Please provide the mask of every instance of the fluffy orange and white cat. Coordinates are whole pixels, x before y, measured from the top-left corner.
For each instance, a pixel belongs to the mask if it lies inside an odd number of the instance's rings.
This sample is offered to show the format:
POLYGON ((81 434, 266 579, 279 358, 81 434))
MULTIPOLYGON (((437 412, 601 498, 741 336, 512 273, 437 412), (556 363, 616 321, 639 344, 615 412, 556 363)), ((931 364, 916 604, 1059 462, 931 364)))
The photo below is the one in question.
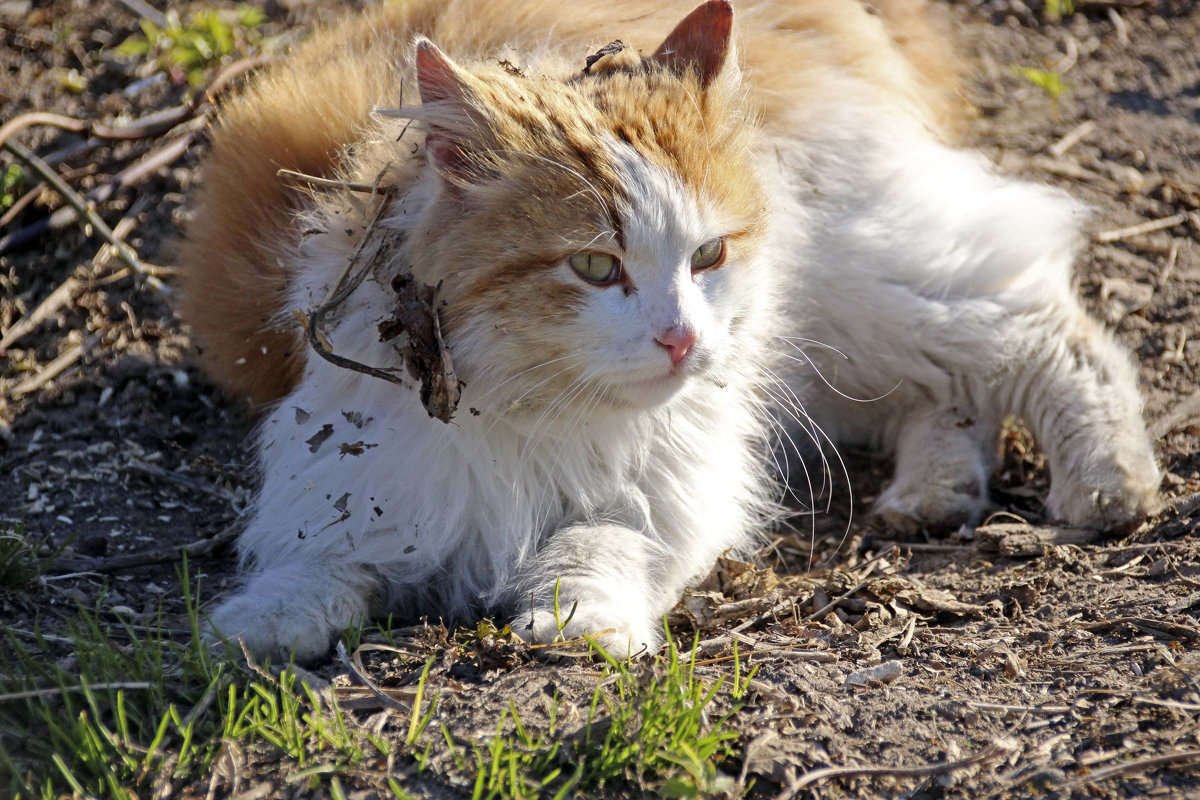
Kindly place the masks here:
POLYGON ((1070 286, 1081 209, 1058 192, 998 175, 983 159, 947 145, 958 114, 953 61, 918 0, 752 0, 706 3, 558 0, 405 0, 380 6, 317 35, 223 110, 188 238, 184 311, 214 378, 269 410, 258 434, 263 485, 239 546, 250 571, 242 588, 212 612, 214 629, 262 653, 318 658, 345 627, 386 610, 451 617, 500 611, 531 641, 592 632, 621 654, 658 643, 661 616, 721 552, 749 544, 775 512, 769 434, 773 417, 790 423, 789 437, 871 443, 896 454, 896 474, 875 509, 899 524, 972 520, 982 511, 998 428, 1007 414, 1024 416, 1047 453, 1052 481, 1048 512, 1076 525, 1130 521, 1154 506, 1159 479, 1129 358, 1082 309, 1070 286), (393 372, 406 364, 406 334, 382 342, 379 326, 397 314, 396 277, 437 288, 441 328, 462 388, 459 411, 448 425, 428 414, 416 379, 401 386, 328 361, 308 346, 300 323, 359 264, 371 267, 331 314, 322 339, 339 357, 393 372), (300 190, 277 174, 284 168, 358 187, 300 190))

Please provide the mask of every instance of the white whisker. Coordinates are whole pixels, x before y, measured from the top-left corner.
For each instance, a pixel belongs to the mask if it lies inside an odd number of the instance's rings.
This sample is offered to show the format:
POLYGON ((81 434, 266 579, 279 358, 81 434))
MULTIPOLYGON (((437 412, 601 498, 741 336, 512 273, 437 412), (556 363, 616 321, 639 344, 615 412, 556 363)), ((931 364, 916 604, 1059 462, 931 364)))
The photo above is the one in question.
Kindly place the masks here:
POLYGON ((480 397, 478 402, 485 400, 498 390, 512 381, 528 373, 552 364, 575 357, 574 353, 541 362, 525 369, 511 376, 500 383, 492 387, 480 397))
POLYGON ((790 343, 797 342, 802 342, 814 345, 832 352, 846 360, 850 360, 849 356, 836 347, 820 341, 811 338, 795 336, 777 335, 776 338, 790 343))
MULTIPOLYGON (((777 407, 795 421, 809 437, 817 448, 825 475, 832 478, 831 466, 825 454, 826 444, 836 458, 847 486, 847 505, 849 512, 839 549, 849 536, 852 522, 854 501, 853 487, 849 469, 833 439, 803 409, 801 402, 789 385, 768 368, 764 368, 764 372, 771 382, 763 385, 763 389, 775 400, 777 407), (772 390, 771 385, 780 387, 784 393, 782 397, 772 390)), ((832 481, 829 486, 830 490, 824 511, 829 512, 833 500, 832 481)), ((826 487, 822 481, 822 491, 826 487)))
MULTIPOLYGON (((874 403, 887 397, 897 390, 904 381, 899 381, 887 392, 874 398, 857 398, 847 394, 833 385, 809 356, 806 351, 788 337, 778 337, 798 351, 808 362, 814 374, 833 392, 844 399, 857 403, 874 403)), ((830 347, 831 350, 846 358, 845 354, 830 347)), ((827 345, 820 345, 827 348, 827 345)))

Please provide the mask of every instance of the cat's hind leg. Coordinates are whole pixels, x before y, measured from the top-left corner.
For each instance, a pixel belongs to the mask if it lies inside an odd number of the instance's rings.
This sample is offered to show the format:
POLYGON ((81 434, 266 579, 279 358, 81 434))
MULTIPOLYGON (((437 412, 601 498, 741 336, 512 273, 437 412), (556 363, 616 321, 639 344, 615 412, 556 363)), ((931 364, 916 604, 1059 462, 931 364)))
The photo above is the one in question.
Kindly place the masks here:
POLYGON ((1029 425, 1047 457, 1052 483, 1046 506, 1053 516, 1075 525, 1109 527, 1142 518, 1158 508, 1161 476, 1143 418, 1136 376, 1129 358, 1103 327, 1075 304, 1074 308, 1061 309, 1050 319, 1034 319, 1026 329, 1030 342, 1026 363, 1012 373, 1008 390, 1013 408, 1029 425))
POLYGON ((894 476, 891 483, 875 502, 872 512, 893 527, 908 531, 927 525, 955 526, 978 523, 987 507, 987 485, 992 466, 997 427, 993 422, 973 409, 962 406, 939 406, 914 409, 900 421, 896 444, 894 476))
POLYGON ((1025 420, 1046 457, 1052 485, 1045 504, 1051 517, 1073 525, 1105 528, 1139 519, 1156 510, 1161 477, 1142 415, 1136 375, 1128 356, 1101 325, 1089 317, 1072 295, 1057 302, 1012 311, 984 328, 977 341, 963 340, 958 347, 965 352, 996 351, 1007 355, 987 372, 960 367, 953 377, 964 390, 955 404, 915 405, 899 419, 895 444, 896 467, 893 481, 875 504, 874 511, 889 523, 907 529, 926 524, 954 525, 978 522, 987 504, 987 479, 991 471, 1000 420, 1012 414, 1025 420))
MULTIPOLYGON (((862 151, 875 157, 832 162, 827 171, 850 170, 856 181, 832 183, 821 197, 822 225, 812 228, 812 268, 807 276, 810 337, 837 346, 849 355, 836 386, 860 397, 882 396, 897 385, 901 420, 875 412, 864 420, 895 431, 898 462, 896 479, 880 501, 879 510, 919 519, 972 506, 957 486, 970 487, 971 437, 936 419, 953 407, 978 409, 993 425, 1011 414, 1024 418, 1047 456, 1052 486, 1046 502, 1050 516, 1073 525, 1106 527, 1140 518, 1155 508, 1160 474, 1142 415, 1136 373, 1130 359, 1102 326, 1088 316, 1071 285, 1072 265, 1079 250, 1082 209, 1059 192, 999 175, 976 156, 950 150, 919 135, 906 138, 889 133, 887 141, 868 137, 862 151), (909 408, 927 411, 908 420, 909 408)), ((980 438, 979 452, 988 459, 995 440, 980 438)))

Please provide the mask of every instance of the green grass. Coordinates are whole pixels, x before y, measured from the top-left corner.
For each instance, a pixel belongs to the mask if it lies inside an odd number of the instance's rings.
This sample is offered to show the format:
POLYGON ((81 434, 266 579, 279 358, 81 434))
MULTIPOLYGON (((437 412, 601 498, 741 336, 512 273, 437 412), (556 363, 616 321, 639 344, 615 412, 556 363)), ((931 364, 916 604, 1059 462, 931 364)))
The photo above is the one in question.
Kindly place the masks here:
MULTIPOLYGON (((183 566, 179 573, 187 612, 186 630, 169 631, 161 620, 143 629, 105 613, 100 605, 79 608, 54 635, 8 630, 0 652, 0 796, 21 800, 75 795, 118 800, 149 797, 165 787, 206 790, 220 760, 237 751, 243 778, 284 780, 334 798, 366 785, 395 798, 410 798, 412 778, 392 767, 405 764, 418 780, 466 787, 475 799, 565 797, 601 788, 609 792, 650 790, 664 797, 700 797, 731 788, 734 780, 722 772, 722 763, 733 754, 736 735, 727 724, 740 707, 748 680, 736 658, 731 676, 706 683, 670 641, 666 653, 648 663, 620 662, 592 643, 602 676, 590 698, 574 698, 587 715, 564 731, 557 698, 540 727, 523 718, 515 705, 495 710, 495 735, 478 740, 458 739, 441 714, 429 674, 444 652, 430 654, 420 675, 409 715, 378 736, 341 709, 333 692, 315 693, 287 668, 278 676, 214 653, 201 635, 200 584, 183 566)), ((503 633, 483 624, 470 635, 503 633)), ((28 569, 38 569, 22 554, 18 560, 28 569)))
POLYGON ((38 561, 34 549, 25 536, 22 527, 13 527, 5 531, 0 531, 0 587, 13 588, 20 588, 31 582, 38 575, 38 561))
MULTIPOLYGON (((614 660, 597 642, 588 639, 594 652, 606 662, 606 672, 592 696, 585 725, 567 739, 557 735, 558 700, 551 707, 548 726, 537 733, 528 727, 512 704, 499 717, 494 738, 461 748, 472 753, 474 764, 473 800, 501 798, 568 797, 578 792, 633 783, 641 787, 653 787, 653 794, 665 797, 704 797, 731 789, 735 780, 718 769, 731 754, 737 735, 726 727, 729 719, 740 709, 748 676, 743 676, 736 658, 731 690, 720 697, 726 709, 714 722, 707 721, 724 687, 724 677, 709 686, 696 676, 693 659, 684 664, 668 631, 668 651, 647 670, 635 670, 631 663, 614 660)), ((463 759, 449 731, 442 729, 443 738, 461 766, 463 759)))
POLYGON ((1059 73, 1049 70, 1031 67, 1013 67, 1014 73, 1025 79, 1050 95, 1052 99, 1057 100, 1070 86, 1059 73))
POLYGON ((129 37, 116 48, 116 52, 126 56, 155 58, 162 69, 180 79, 185 78, 193 86, 198 86, 204 82, 210 70, 227 57, 248 52, 260 44, 261 38, 258 29, 267 19, 258 7, 243 4, 237 7, 231 20, 221 12, 211 9, 200 10, 183 22, 175 10, 166 11, 166 27, 160 27, 146 18, 139 21, 143 33, 129 37))
POLYGON ((1072 86, 1063 79, 1061 74, 1052 70, 1033 67, 1019 67, 1013 66, 1012 71, 1017 75, 1036 86, 1050 97, 1054 114, 1058 115, 1058 104, 1061 96, 1072 86))
POLYGON ((187 782, 207 773, 227 743, 263 747, 289 760, 300 777, 319 787, 326 777, 390 755, 391 744, 350 724, 336 703, 317 697, 287 669, 279 678, 241 671, 228 660, 215 657, 200 635, 198 586, 182 573, 190 629, 181 643, 159 623, 143 633, 124 622, 108 623, 99 608, 80 608, 67 625, 67 636, 73 643, 73 657, 65 663, 53 663, 43 656, 55 649, 45 636, 35 634, 31 644, 7 630, 0 667, 0 794, 14 798, 53 797, 65 792, 123 800, 146 796, 155 784, 166 781, 187 782))
MULTIPOLYGON (((42 573, 49 559, 40 558, 37 553, 48 546, 48 537, 39 542, 35 543, 28 538, 22 524, 8 524, 7 528, 0 527, 0 589, 21 589, 34 582, 42 573)), ((73 539, 69 539, 51 554, 51 558, 61 552, 73 539)))
POLYGON ((190 653, 174 644, 160 626, 145 635, 123 622, 108 626, 98 609, 83 608, 68 622, 66 635, 73 643, 73 656, 56 663, 45 657, 56 650, 46 637, 36 633, 30 645, 9 630, 0 663, 0 731, 0 770, 11 797, 50 797, 65 789, 99 797, 128 798, 163 769, 170 749, 173 773, 210 762, 212 754, 197 749, 195 715, 181 715, 179 709, 196 707, 210 686, 216 688, 223 672, 202 653, 190 653))

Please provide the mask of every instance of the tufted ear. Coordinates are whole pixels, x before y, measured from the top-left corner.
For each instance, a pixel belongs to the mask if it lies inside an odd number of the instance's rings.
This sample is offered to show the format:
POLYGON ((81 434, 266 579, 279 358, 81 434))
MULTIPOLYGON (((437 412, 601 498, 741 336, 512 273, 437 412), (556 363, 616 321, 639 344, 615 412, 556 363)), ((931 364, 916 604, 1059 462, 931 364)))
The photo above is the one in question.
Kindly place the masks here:
POLYGON ((468 78, 454 62, 426 37, 416 37, 416 64, 418 88, 422 106, 438 106, 428 116, 429 124, 425 143, 426 157, 439 172, 453 183, 472 183, 478 178, 469 154, 471 148, 470 131, 478 132, 479 106, 472 101, 474 94, 468 78))
POLYGON ((460 101, 469 93, 469 88, 459 69, 450 58, 428 39, 420 35, 415 40, 416 50, 416 62, 419 92, 423 104, 444 101, 460 101))
POLYGON ((710 0, 695 9, 679 23, 650 59, 662 64, 678 76, 692 70, 698 75, 702 87, 707 87, 720 72, 728 57, 732 29, 733 11, 731 3, 726 0, 710 0))

